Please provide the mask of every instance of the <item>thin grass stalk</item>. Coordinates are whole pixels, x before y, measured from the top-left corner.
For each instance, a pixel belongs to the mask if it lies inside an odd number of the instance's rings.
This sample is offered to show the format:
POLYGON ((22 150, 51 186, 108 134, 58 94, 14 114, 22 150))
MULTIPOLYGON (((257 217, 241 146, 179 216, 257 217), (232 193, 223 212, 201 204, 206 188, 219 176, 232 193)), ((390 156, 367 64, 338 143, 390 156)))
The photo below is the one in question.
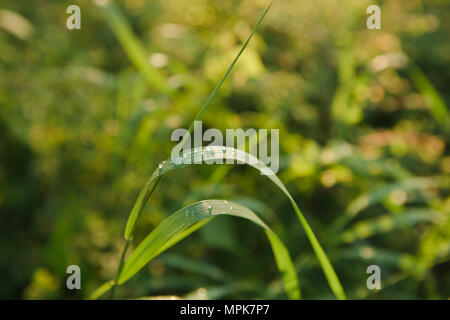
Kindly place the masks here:
MULTIPOLYGON (((121 255, 118 268, 117 269, 114 280, 112 283, 111 289, 109 297, 110 299, 114 299, 115 291, 120 274, 123 268, 124 263, 126 254, 129 246, 132 241, 132 236, 128 237, 125 237, 125 242, 121 255)), ((152 188, 145 196, 144 199, 144 203, 146 203, 149 199, 159 182, 161 178, 160 176, 155 182, 152 188)))
POLYGON ((181 141, 180 146, 184 146, 186 141, 193 130, 195 121, 199 120, 202 115, 213 99, 228 76, 241 55, 248 45, 248 44, 259 26, 264 18, 268 12, 272 4, 271 1, 259 18, 248 37, 242 46, 238 53, 225 73, 217 85, 214 90, 209 96, 189 127, 188 130, 183 137, 181 141))

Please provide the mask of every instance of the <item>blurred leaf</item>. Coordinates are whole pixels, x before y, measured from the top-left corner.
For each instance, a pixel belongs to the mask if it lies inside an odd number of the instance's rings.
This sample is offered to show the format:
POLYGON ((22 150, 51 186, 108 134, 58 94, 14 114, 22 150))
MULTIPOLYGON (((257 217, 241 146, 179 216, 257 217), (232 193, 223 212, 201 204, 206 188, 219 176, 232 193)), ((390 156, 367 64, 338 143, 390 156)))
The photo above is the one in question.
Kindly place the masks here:
POLYGON ((220 281, 224 281, 227 275, 223 270, 211 264, 204 262, 197 261, 193 259, 173 254, 166 253, 159 258, 162 262, 168 266, 184 270, 195 272, 206 276, 212 279, 220 281))
POLYGON ((343 226, 356 216, 360 212, 370 206, 380 202, 390 195, 393 192, 397 190, 407 191, 418 190, 422 190, 436 188, 440 185, 446 185, 448 179, 437 177, 431 178, 417 177, 401 179, 400 181, 380 186, 365 194, 360 195, 350 203, 344 215, 343 215, 334 223, 338 226, 343 226))
POLYGON ((410 76, 416 86, 419 90, 421 94, 425 97, 433 115, 436 121, 442 125, 448 124, 448 112, 447 107, 444 101, 439 93, 427 77, 417 65, 413 65, 410 72, 410 76))
POLYGON ((428 209, 409 209, 411 210, 406 210, 395 215, 383 215, 376 218, 364 220, 357 223, 351 228, 342 234, 342 240, 346 243, 350 243, 360 239, 364 239, 377 234, 391 231, 402 227, 415 225, 417 222, 432 221, 437 218, 435 213, 428 209))
POLYGON ((158 91, 168 91, 169 89, 165 84, 167 79, 155 68, 149 63, 149 55, 133 32, 124 16, 116 5, 111 0, 106 2, 97 2, 105 18, 131 61, 140 72, 144 75, 151 86, 158 91))

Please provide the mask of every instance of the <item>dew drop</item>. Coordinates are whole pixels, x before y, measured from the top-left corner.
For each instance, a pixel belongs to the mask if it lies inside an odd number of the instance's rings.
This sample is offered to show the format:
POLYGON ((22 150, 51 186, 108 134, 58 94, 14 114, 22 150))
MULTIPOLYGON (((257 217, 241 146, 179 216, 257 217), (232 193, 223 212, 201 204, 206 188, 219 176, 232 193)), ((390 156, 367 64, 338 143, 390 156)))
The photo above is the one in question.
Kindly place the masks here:
POLYGON ((208 214, 211 215, 212 215, 212 208, 209 204, 207 208, 208 208, 208 214))

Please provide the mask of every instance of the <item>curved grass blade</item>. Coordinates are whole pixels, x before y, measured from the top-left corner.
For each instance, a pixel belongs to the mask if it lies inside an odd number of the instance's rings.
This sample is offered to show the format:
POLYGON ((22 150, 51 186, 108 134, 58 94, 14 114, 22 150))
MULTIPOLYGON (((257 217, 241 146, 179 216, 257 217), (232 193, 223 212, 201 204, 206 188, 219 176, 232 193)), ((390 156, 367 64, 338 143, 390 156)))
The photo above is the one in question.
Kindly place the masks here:
MULTIPOLYGON (((274 232, 254 213, 249 209, 237 203, 220 200, 205 200, 190 205, 184 208, 179 210, 167 218, 152 231, 137 247, 125 263, 116 284, 122 284, 131 278, 151 260, 168 248, 197 229, 196 224, 203 222, 208 222, 212 217, 220 215, 229 215, 243 218, 251 221, 258 225, 264 229, 273 250, 277 266, 281 273, 286 292, 291 299, 300 299, 300 293, 297 276, 291 259, 288 251, 282 242, 274 232)), ((106 288, 100 292, 104 293, 109 289, 106 288)))
MULTIPOLYGON (((109 11, 105 10, 107 19, 108 17, 111 25, 111 26, 118 36, 119 40, 123 42, 123 46, 129 48, 129 56, 138 67, 144 68, 143 72, 150 81, 150 79, 152 69, 146 70, 142 58, 144 50, 137 39, 133 35, 129 27, 126 23, 125 19, 121 17, 120 12, 113 7, 109 7, 109 11)), ((272 3, 270 2, 259 18, 253 29, 229 67, 213 91, 205 102, 187 131, 192 132, 195 121, 199 119, 207 108, 230 73, 232 69, 245 49, 270 8, 272 3)), ((136 215, 132 213, 131 214, 136 220, 140 213, 140 209, 148 200, 149 195, 145 194, 144 193, 143 198, 137 200, 143 203, 134 205, 133 210, 138 207, 138 211, 136 215)), ((127 244, 131 239, 134 223, 129 224, 128 221, 125 232, 125 237, 127 244), (128 229, 130 225, 132 229, 128 229)), ((120 272, 123 259, 120 260, 116 275, 117 277, 120 272)), ((183 137, 181 145, 184 145, 188 137, 188 133, 186 133, 183 137)), ((124 257, 127 250, 127 246, 125 246, 122 253, 122 257, 124 257)), ((111 299, 114 295, 114 283, 111 294, 111 299)), ((162 87, 166 91, 166 87, 162 87)), ((155 185, 153 189, 157 186, 155 185)))
POLYGON ((219 215, 228 215, 240 217, 251 221, 258 225, 264 229, 272 247, 277 265, 281 273, 287 294, 292 299, 300 299, 300 293, 296 273, 288 251, 284 245, 275 233, 254 213, 249 209, 236 203, 219 200, 205 200, 190 205, 176 212, 167 218, 146 237, 137 247, 126 262, 120 275, 118 280, 118 284, 122 284, 133 276, 152 259, 168 248, 167 243, 171 238, 181 233, 194 224, 203 220, 219 215))
POLYGON ((321 246, 314 233, 304 217, 292 196, 281 181, 270 168, 269 168, 260 160, 244 151, 235 149, 230 147, 214 146, 191 149, 186 151, 176 159, 163 161, 155 171, 140 194, 127 222, 125 237, 131 236, 135 224, 147 201, 140 201, 139 199, 145 199, 145 195, 149 193, 155 180, 156 182, 161 176, 174 169, 183 167, 193 163, 198 163, 202 161, 213 161, 217 159, 227 160, 232 159, 238 162, 247 164, 255 168, 268 177, 289 199, 302 225, 326 277, 332 291, 338 299, 346 299, 345 293, 335 272, 327 256, 321 246))

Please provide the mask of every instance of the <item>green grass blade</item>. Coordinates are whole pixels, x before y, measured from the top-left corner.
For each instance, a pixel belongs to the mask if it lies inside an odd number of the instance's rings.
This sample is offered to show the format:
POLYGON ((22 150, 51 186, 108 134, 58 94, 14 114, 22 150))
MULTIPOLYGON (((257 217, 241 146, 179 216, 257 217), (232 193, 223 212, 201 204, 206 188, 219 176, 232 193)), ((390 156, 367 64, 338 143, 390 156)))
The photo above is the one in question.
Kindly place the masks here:
POLYGON ((287 249, 277 235, 270 229, 266 229, 265 232, 268 238, 272 248, 278 268, 282 274, 282 280, 286 291, 291 299, 297 300, 301 298, 297 276, 295 268, 291 260, 290 255, 287 249))
POLYGON ((153 180, 154 175, 147 183, 143 190, 140 193, 134 205, 127 221, 124 233, 124 237, 127 241, 132 238, 132 234, 137 220, 145 205, 158 184, 160 176, 154 179, 153 180))
POLYGON ((100 9, 113 32, 119 41, 126 54, 133 64, 145 77, 148 82, 155 90, 168 91, 169 89, 165 84, 166 82, 164 76, 155 68, 149 63, 148 54, 141 43, 132 30, 123 14, 119 9, 112 1, 109 1, 104 4, 99 5, 100 9))
POLYGON ((300 294, 297 278, 293 264, 287 249, 275 233, 254 213, 249 209, 239 204, 220 200, 205 200, 190 205, 176 212, 167 218, 150 233, 137 247, 125 263, 117 283, 122 284, 131 278, 151 260, 168 248, 167 242, 174 238, 180 239, 181 233, 184 237, 188 235, 185 231, 197 223, 218 215, 228 215, 240 217, 251 221, 263 228, 267 235, 273 250, 276 262, 282 276, 288 296, 292 299, 300 299, 300 294))
POLYGON ((449 120, 447 107, 443 99, 439 93, 434 86, 427 77, 417 65, 413 65, 410 71, 410 76, 413 82, 420 92, 425 98, 430 108, 431 113, 437 122, 441 125, 446 125, 449 120))
POLYGON ((184 146, 184 144, 188 138, 194 127, 194 122, 200 119, 206 109, 210 104, 213 99, 228 76, 241 55, 248 45, 248 44, 271 7, 272 3, 270 2, 259 18, 248 37, 232 62, 225 73, 222 77, 213 91, 207 99, 194 119, 189 127, 188 131, 183 137, 181 141, 180 146, 184 146))
POLYGON ((98 288, 93 292, 90 294, 88 299, 91 300, 96 300, 111 289, 113 284, 112 281, 107 281, 98 288))
MULTIPOLYGON (((327 256, 321 246, 315 235, 292 196, 281 181, 270 168, 269 168, 261 161, 255 157, 243 151, 228 147, 214 146, 191 149, 186 151, 178 159, 163 161, 158 167, 138 197, 141 198, 152 188, 152 183, 168 172, 174 169, 186 166, 187 161, 194 163, 201 159, 205 161, 219 159, 233 159, 242 163, 245 163, 255 168, 265 175, 280 188, 290 201, 295 211, 317 257, 332 291, 338 299, 346 299, 344 291, 336 274, 327 256)), ((137 218, 145 205, 145 202, 139 202, 139 207, 134 210, 135 217, 129 217, 129 221, 135 223, 137 218)), ((131 230, 134 227, 130 226, 131 230)))
MULTIPOLYGON (((274 174, 273 176, 269 175, 269 177, 286 195, 289 199, 299 219, 316 254, 331 288, 336 297, 340 299, 345 299, 345 294, 337 276, 328 258, 323 250, 309 225, 292 197, 280 180, 274 174)), ((191 124, 188 131, 192 133, 194 121, 200 119, 200 118, 215 96, 236 63, 238 59, 247 46, 250 40, 254 34, 270 8, 271 4, 269 4, 260 17, 232 63, 214 90, 208 98, 191 124)), ((135 204, 128 220, 125 233, 125 238, 127 239, 132 236, 132 233, 136 222, 148 198, 146 195, 149 191, 151 180, 149 182, 139 196, 138 200, 135 204)), ((186 133, 182 140, 182 146, 188 138, 188 134, 186 133)), ((265 165, 258 170, 270 170, 265 165)))

